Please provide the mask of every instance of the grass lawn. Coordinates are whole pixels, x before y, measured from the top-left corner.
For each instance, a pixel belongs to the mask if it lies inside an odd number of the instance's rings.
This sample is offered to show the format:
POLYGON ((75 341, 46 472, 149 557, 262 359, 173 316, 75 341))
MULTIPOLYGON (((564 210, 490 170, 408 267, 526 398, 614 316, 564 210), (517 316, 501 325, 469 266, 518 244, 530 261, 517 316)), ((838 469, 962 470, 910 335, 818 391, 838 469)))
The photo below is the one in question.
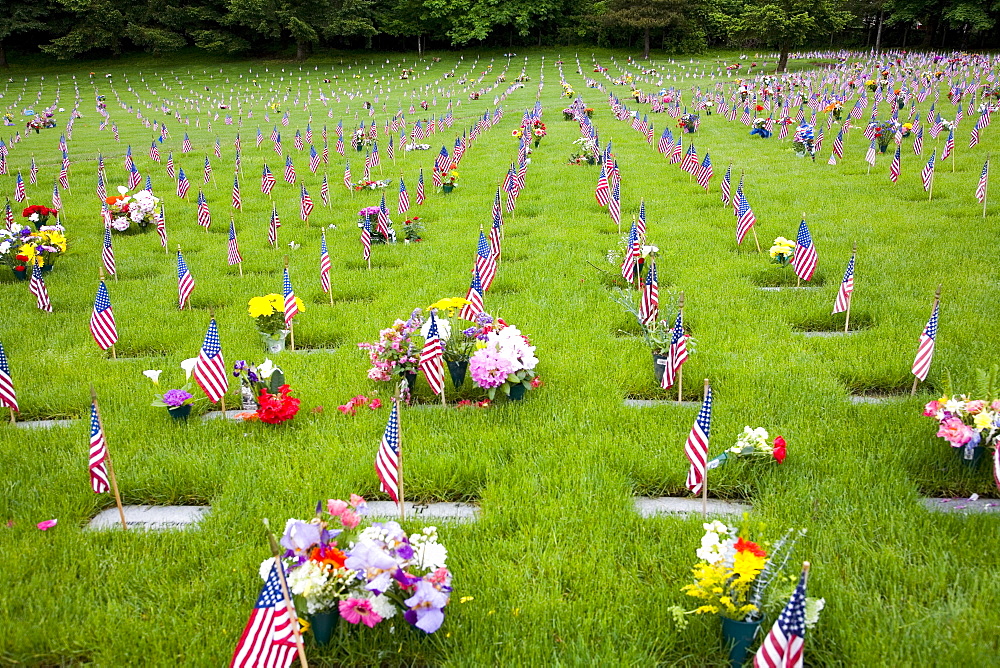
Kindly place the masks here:
MULTIPOLYGON (((625 396, 658 397, 650 356, 624 311, 610 299, 605 255, 618 241, 617 229, 592 197, 598 168, 566 165, 579 127, 562 119, 557 58, 563 57, 565 78, 594 111, 602 142, 612 139, 622 173, 622 221, 631 219, 645 198, 649 242, 660 247, 661 316, 671 318, 671 297, 682 290, 696 349, 683 371, 686 385, 695 396, 707 376, 715 389, 711 457, 731 446, 746 424, 786 437, 790 456, 781 466, 728 466, 709 475, 711 495, 752 501, 748 523, 774 539, 790 526, 808 529, 794 556, 813 562, 809 594, 826 598, 825 614, 805 644, 808 665, 1000 666, 997 517, 933 515, 920 507, 919 496, 997 496, 988 466, 967 473, 920 410, 950 370, 956 392, 971 391, 976 369, 996 362, 997 203, 985 221, 973 194, 986 154, 1000 147, 993 127, 974 150, 966 147, 974 118, 962 121, 954 164, 940 164, 930 203, 918 176, 935 140, 917 157, 905 139, 900 183, 890 183, 888 154, 868 173, 862 127, 851 130, 840 165, 828 165, 831 130, 815 163, 795 156, 788 140, 756 139, 740 123, 705 115, 694 139, 700 157, 710 150, 716 176, 707 194, 610 112, 606 94, 586 87, 569 50, 530 50, 525 70, 531 81, 505 99, 505 118, 473 143, 460 164, 460 186, 448 197, 432 190, 429 171, 436 151, 476 121, 520 71, 524 53, 517 54, 503 84, 473 102, 457 78, 477 78, 495 56, 487 87, 506 63, 499 53, 450 52, 418 64, 416 79, 404 83, 390 73, 400 55, 287 62, 224 62, 199 57, 14 67, 0 103, 14 111, 59 103, 58 126, 11 146, 2 191, 12 197, 17 170, 27 177, 32 155, 41 170, 27 202, 48 204, 60 157, 57 145, 79 86, 81 113, 69 142, 71 191, 62 193, 70 248, 46 279, 54 313, 40 312, 24 284, 0 267, 0 331, 25 419, 87 416, 90 383, 97 389, 123 501, 129 504, 211 504, 212 512, 196 531, 152 533, 84 532, 86 521, 115 501, 90 491, 87 478, 88 420, 48 432, 0 426, 1 618, 0 665, 215 666, 227 664, 260 587, 257 566, 269 554, 260 519, 307 518, 317 500, 356 494, 381 499, 372 465, 388 409, 343 416, 335 407, 359 393, 387 398, 389 390, 366 379, 367 356, 355 346, 414 309, 466 292, 479 226, 490 226, 492 196, 518 149, 510 134, 539 89, 549 133, 535 153, 515 212, 505 218, 504 257, 485 306, 532 337, 544 385, 519 404, 500 402, 485 410, 403 410, 408 499, 475 501, 483 511, 476 524, 441 527, 456 585, 442 631, 427 638, 407 630, 340 628, 328 650, 309 649, 311 665, 727 665, 715 617, 693 618, 685 631, 674 627, 668 606, 695 607, 682 593, 702 532, 701 519, 641 519, 633 510, 633 495, 686 495, 683 446, 697 407, 625 408, 625 396), (293 422, 278 427, 222 421, 175 423, 153 401, 145 369, 164 369, 163 383, 180 385, 180 361, 197 355, 214 308, 226 361, 264 359, 246 304, 250 297, 280 291, 283 256, 307 310, 296 319, 296 343, 330 352, 275 354, 303 408, 293 422), (379 200, 344 189, 334 127, 371 120, 360 105, 386 87, 374 115, 381 129, 394 111, 436 97, 437 105, 407 120, 445 113, 445 91, 455 90, 454 127, 427 140, 433 149, 387 160, 380 140, 385 178, 405 177, 412 199, 420 166, 428 182, 423 243, 373 247, 371 272, 362 266, 356 211, 379 200), (105 156, 110 192, 128 180, 121 163, 127 146, 165 204, 171 253, 164 254, 155 233, 113 236, 119 277, 107 282, 120 334, 117 361, 98 349, 88 331, 101 253, 102 227, 95 190, 97 152, 105 156), (793 237, 804 212, 818 250, 817 290, 762 291, 781 271, 765 255, 774 236, 793 237), (257 78, 256 100, 244 104, 242 208, 235 216, 245 275, 225 262, 236 127, 211 103, 257 78), (911 363, 938 284, 944 285, 935 359, 923 393, 884 405, 852 405, 851 391, 909 392, 911 363), (177 200, 172 179, 146 155, 155 133, 117 103, 105 73, 124 102, 152 120, 166 117, 153 103, 163 97, 191 119, 190 127, 168 118, 170 137, 161 147, 193 181, 188 203, 177 200), (733 212, 720 202, 719 182, 730 161, 757 216, 763 254, 735 245, 733 212), (298 217, 299 187, 284 183, 264 112, 273 94, 291 116, 281 140, 317 206, 308 227, 298 217), (848 337, 806 338, 800 329, 836 329, 830 310, 854 242, 859 246, 852 319, 864 329, 848 337), (311 113, 317 151, 327 125, 331 162, 314 175, 291 141, 311 113), (265 242, 271 203, 258 190, 264 161, 279 179, 273 197, 282 221, 276 250, 265 242), (177 311, 175 245, 180 244, 196 283, 191 310, 177 311), (215 177, 204 189, 214 218, 209 233, 197 225, 195 201, 206 154, 215 177), (334 303, 322 292, 318 276, 320 227, 327 226, 334 303), (104 94, 122 141, 99 129, 93 95, 104 94), (331 208, 322 207, 319 184, 325 169, 331 185, 331 208), (34 524, 52 518, 60 524, 43 533, 34 524), (399 96, 419 86, 431 87, 412 99, 399 96), (180 152, 185 131, 195 150, 180 152)), ((659 62, 686 97, 731 53, 659 62)), ((621 52, 596 54, 611 76, 637 71, 621 52)), ((360 179, 364 157, 347 147, 354 179, 360 179)), ((652 114, 656 137, 676 120, 652 114)), ((585 76, 595 76, 589 52, 579 54, 585 76)), ((599 79, 622 98, 629 90, 599 79)), ((396 181, 386 200, 395 214, 396 181)), ((431 400, 422 379, 417 394, 431 400)))

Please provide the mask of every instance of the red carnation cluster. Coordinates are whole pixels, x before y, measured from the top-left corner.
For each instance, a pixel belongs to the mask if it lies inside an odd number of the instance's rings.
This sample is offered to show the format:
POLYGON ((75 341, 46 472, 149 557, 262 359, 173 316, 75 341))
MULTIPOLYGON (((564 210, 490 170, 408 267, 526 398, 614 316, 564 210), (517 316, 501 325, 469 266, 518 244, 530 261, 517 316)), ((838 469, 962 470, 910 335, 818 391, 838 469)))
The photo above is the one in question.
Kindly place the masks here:
POLYGON ((271 394, 266 389, 262 389, 258 400, 259 406, 256 415, 260 421, 270 424, 278 424, 294 417, 297 413, 301 403, 299 399, 290 396, 290 386, 286 384, 280 387, 277 394, 271 394))
POLYGON ((57 210, 49 208, 43 205, 32 205, 25 208, 22 213, 23 217, 27 218, 36 213, 41 217, 53 216, 59 213, 57 210))

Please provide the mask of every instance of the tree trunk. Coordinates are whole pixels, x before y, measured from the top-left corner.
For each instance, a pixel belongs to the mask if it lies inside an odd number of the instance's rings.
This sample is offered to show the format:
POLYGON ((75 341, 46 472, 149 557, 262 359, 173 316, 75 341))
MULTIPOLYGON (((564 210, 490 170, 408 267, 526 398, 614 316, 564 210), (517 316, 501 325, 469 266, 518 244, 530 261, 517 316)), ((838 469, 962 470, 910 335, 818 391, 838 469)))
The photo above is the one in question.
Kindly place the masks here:
POLYGON ((789 56, 789 49, 784 43, 779 46, 780 51, 779 60, 777 66, 776 72, 781 73, 785 72, 787 68, 787 64, 789 56))
POLYGON ((878 28, 876 36, 875 51, 876 56, 880 52, 882 31, 884 15, 884 11, 881 11, 879 17, 878 28))
POLYGON ((907 35, 908 37, 909 24, 908 24, 904 27, 904 31, 902 41, 902 48, 905 49, 906 47, 907 35))
POLYGON ((936 33, 937 25, 937 20, 933 15, 928 15, 923 22, 925 31, 923 45, 926 48, 930 48, 933 43, 933 39, 936 33))
POLYGON ((647 25, 644 30, 644 42, 643 59, 648 61, 650 53, 650 29, 647 25))
POLYGON ((307 43, 302 40, 297 40, 296 45, 296 61, 303 61, 306 59, 307 51, 307 43))
POLYGON ((4 68, 8 68, 9 66, 7 59, 5 47, 2 41, 0 41, 0 67, 4 68))

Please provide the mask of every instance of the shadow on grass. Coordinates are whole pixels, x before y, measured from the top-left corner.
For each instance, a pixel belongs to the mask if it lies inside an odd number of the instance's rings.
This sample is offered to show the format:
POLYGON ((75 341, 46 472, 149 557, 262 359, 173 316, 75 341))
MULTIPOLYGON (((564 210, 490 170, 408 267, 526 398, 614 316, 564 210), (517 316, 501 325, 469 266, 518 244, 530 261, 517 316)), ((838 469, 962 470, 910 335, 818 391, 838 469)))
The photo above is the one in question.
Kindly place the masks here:
MULTIPOLYGON (((797 287, 797 278, 790 267, 780 267, 776 265, 772 267, 747 276, 754 285, 761 287, 774 287, 793 288, 797 287)), ((813 288, 823 286, 825 282, 825 277, 822 271, 817 270, 810 281, 801 281, 800 288, 813 288)))
MULTIPOLYGON (((824 312, 814 314, 790 323, 792 330, 802 332, 829 332, 834 333, 839 332, 843 333, 845 317, 844 313, 834 314, 824 312)), ((850 316, 849 331, 860 331, 872 328, 875 324, 871 314, 863 311, 853 311, 850 316)))

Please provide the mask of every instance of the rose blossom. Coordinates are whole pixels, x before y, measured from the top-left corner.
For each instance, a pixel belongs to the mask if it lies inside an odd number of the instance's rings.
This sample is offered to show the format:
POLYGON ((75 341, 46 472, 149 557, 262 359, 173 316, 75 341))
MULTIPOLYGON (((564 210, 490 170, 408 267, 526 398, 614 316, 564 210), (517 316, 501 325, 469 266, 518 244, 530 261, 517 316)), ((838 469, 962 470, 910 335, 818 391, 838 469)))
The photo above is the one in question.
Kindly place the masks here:
POLYGON ((961 419, 956 417, 952 417, 944 420, 940 423, 940 428, 937 435, 949 441, 955 448, 964 445, 971 440, 973 434, 971 429, 963 423, 961 419))

